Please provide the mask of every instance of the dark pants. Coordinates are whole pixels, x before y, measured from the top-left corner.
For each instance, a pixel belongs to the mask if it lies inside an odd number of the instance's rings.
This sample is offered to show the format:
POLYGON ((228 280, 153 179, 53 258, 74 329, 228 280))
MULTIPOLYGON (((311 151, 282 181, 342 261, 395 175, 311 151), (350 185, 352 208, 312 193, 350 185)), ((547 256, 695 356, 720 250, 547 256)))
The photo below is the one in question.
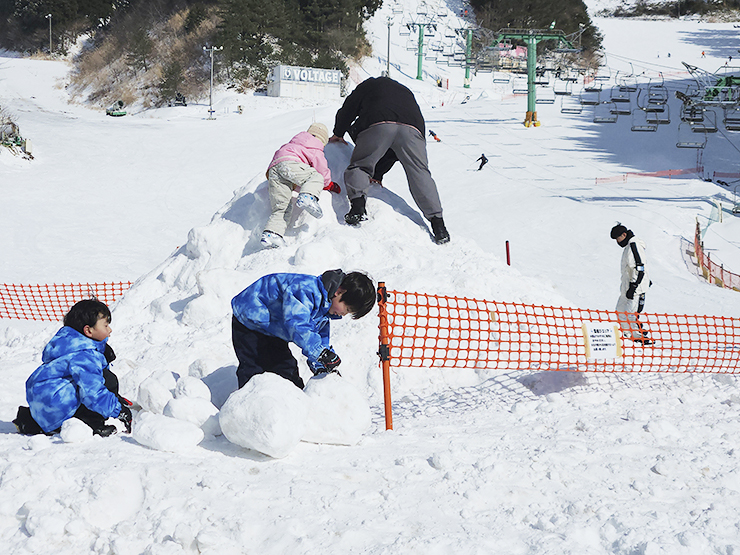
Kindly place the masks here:
MULTIPOLYGON (((22 406, 18 410, 16 419, 12 421, 16 426, 21 434, 30 435, 35 435, 45 433, 33 418, 29 408, 22 406)), ((93 411, 81 404, 73 416, 81 420, 95 431, 100 430, 105 424, 106 418, 102 415, 93 411)), ((119 382, 117 376, 108 368, 104 368, 103 373, 106 388, 113 393, 118 395, 119 387, 119 382)), ((58 433, 60 429, 50 431, 47 435, 58 433)))
POLYGON ((242 388, 253 376, 266 372, 274 373, 292 382, 300 389, 304 389, 304 383, 298 372, 298 364, 291 352, 287 341, 273 336, 269 336, 249 329, 233 317, 232 322, 232 340, 235 352, 239 363, 237 371, 238 387, 242 388))

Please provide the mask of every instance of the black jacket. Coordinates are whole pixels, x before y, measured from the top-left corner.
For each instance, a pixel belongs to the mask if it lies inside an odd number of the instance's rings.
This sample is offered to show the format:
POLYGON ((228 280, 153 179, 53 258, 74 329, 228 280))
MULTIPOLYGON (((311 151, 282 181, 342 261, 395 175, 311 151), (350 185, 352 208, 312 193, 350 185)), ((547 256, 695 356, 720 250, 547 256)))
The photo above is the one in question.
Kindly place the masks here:
POLYGON ((419 130, 421 134, 425 136, 425 123, 419 107, 412 92, 406 87, 387 77, 365 79, 346 99, 344 105, 337 111, 333 133, 340 138, 349 131, 351 139, 356 140, 357 135, 375 123, 386 122, 395 122, 409 125, 419 130))

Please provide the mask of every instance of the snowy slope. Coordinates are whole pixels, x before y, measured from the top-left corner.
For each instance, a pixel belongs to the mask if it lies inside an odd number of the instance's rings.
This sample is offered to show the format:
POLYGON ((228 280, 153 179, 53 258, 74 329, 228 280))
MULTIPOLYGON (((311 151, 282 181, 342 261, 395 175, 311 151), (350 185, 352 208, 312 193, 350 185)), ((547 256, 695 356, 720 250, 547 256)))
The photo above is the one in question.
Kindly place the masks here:
MULTIPOLYGON (((137 280, 113 312, 111 343, 120 357, 114 365, 125 395, 136 398, 138 385, 151 376, 170 387, 178 374, 203 377, 219 407, 235 386, 229 303, 232 296, 261 275, 275 271, 318 273, 328 268, 363 269, 392 288, 564 306, 613 308, 618 294, 620 250, 607 235, 618 219, 647 241, 653 282, 646 311, 740 315, 740 294, 707 285, 694 275, 682 256, 682 239, 691 239, 697 216, 705 226, 715 200, 732 201, 732 190, 690 175, 679 178, 637 177, 597 184, 596 179, 696 166, 696 151, 676 148, 676 122, 650 134, 630 133, 628 122, 593 124, 588 109, 578 116, 560 114, 559 105, 537 105, 541 128, 523 128, 526 99, 481 73, 464 90, 462 70, 424 61, 429 80, 415 81, 416 61, 402 37, 392 33, 391 74, 415 91, 428 125, 443 141, 427 143, 432 172, 438 184, 453 242, 436 247, 407 190, 402 169, 394 168, 368 202, 371 219, 358 230, 342 224, 347 199, 323 193, 323 220, 298 217, 285 250, 259 251, 257 239, 269 211, 264 171, 274 150, 315 120, 331 125, 338 105, 216 91, 217 120, 207 122, 207 105, 163 109, 116 119, 64 102, 64 63, 0 57, 0 102, 15 112, 24 135, 34 140, 35 160, 21 161, 0 150, 2 281, 12 283, 137 280), (450 78, 450 90, 436 88, 434 77, 450 78), (474 171, 481 152, 491 160, 481 172, 474 171), (512 267, 505 265, 504 244, 511 241, 512 267)), ((12 553, 439 553, 729 553, 739 549, 737 456, 733 441, 739 431, 740 393, 733 376, 637 375, 399 369, 393 373, 395 432, 384 432, 377 355, 377 318, 336 322, 331 337, 343 360, 342 376, 369 397, 374 425, 357 447, 301 444, 287 458, 276 461, 213 436, 188 453, 176 455, 143 447, 124 435, 75 444, 16 435, 10 421, 24 398, 23 384, 58 325, 3 321, 0 334, 0 541, 12 553)), ((616 71, 663 75, 672 90, 682 90, 688 78, 680 60, 715 70, 737 46, 731 26, 688 22, 638 22, 597 19, 606 39, 607 62, 616 71)), ((724 222, 711 224, 704 241, 739 272, 736 217, 726 213, 724 222)), ((736 171, 738 138, 727 134, 711 137, 703 156, 704 171, 736 171)), ((389 6, 385 6, 368 26, 377 54, 351 73, 357 80, 384 70, 389 6)), ((350 149, 331 144, 326 153, 338 182, 350 149)))

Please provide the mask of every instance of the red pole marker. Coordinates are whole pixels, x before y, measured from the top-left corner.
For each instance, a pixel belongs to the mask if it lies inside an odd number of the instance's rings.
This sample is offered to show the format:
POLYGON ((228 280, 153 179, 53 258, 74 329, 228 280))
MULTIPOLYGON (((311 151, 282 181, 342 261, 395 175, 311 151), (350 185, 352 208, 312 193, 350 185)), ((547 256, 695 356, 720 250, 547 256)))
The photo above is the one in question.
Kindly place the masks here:
POLYGON ((510 253, 509 242, 507 239, 506 244, 506 257, 507 265, 511 266, 510 257, 510 253))

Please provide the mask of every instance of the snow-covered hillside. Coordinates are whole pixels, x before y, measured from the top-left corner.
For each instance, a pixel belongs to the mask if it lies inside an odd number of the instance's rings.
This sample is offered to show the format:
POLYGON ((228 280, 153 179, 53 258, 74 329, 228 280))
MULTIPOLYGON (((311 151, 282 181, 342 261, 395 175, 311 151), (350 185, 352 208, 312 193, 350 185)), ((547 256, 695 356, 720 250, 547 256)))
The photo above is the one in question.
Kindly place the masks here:
MULTIPOLYGON (((488 74, 474 75, 470 89, 463 88, 463 70, 424 60, 428 80, 416 81, 416 60, 394 23, 391 35, 391 75, 414 90, 429 127, 442 139, 428 142, 431 169, 439 188, 452 241, 437 247, 409 194, 402 169, 394 167, 368 201, 370 220, 357 230, 343 224, 347 198, 323 193, 321 221, 299 216, 283 250, 259 250, 258 237, 270 210, 264 173, 275 149, 316 120, 331 126, 339 103, 281 99, 216 90, 216 120, 208 121, 206 104, 149 111, 117 119, 65 102, 65 63, 0 57, 0 103, 15 113, 23 135, 33 140, 35 160, 25 162, 0 149, 0 237, 3 283, 34 283, 137 280, 113 311, 114 368, 126 396, 137 398, 139 385, 150 377, 169 390, 180 376, 203 378, 218 408, 235 387, 235 358, 230 341, 230 298, 258 277, 276 271, 319 273, 329 268, 359 269, 397 289, 564 306, 612 309, 618 296, 620 250, 609 237, 609 229, 619 220, 647 242, 653 285, 646 311, 739 316, 740 293, 709 286, 695 275, 683 252, 698 219, 705 227, 717 200, 724 202, 724 222, 711 224, 704 241, 729 268, 740 273, 740 226, 727 209, 733 204, 732 188, 700 179, 715 172, 735 172, 740 136, 726 131, 710 137, 700 160, 695 149, 677 149, 679 103, 671 98, 672 122, 653 133, 633 133, 628 120, 595 125, 592 110, 563 115, 559 103, 537 105, 541 127, 523 127, 526 99, 488 74), (703 176, 606 178, 697 166, 704 166, 703 176), (450 80, 450 89, 436 87, 436 76, 450 80), (511 245, 511 267, 505 261, 505 241, 511 245), (475 172, 482 152, 491 162, 475 172)), ((614 375, 521 371, 393 370, 395 432, 384 432, 375 312, 363 319, 333 323, 332 342, 342 358, 342 376, 370 401, 374 424, 354 447, 302 443, 284 459, 274 460, 214 436, 179 455, 144 447, 124 435, 78 443, 15 434, 11 421, 24 398, 24 383, 59 324, 1 321, 0 330, 0 541, 9 553, 416 553, 728 554, 740 549, 737 455, 733 440, 740 429, 740 391, 735 377, 702 375, 614 375)), ((606 60, 612 72, 664 79, 670 91, 684 90, 689 77, 680 61, 714 71, 740 46, 732 24, 595 19, 605 38, 606 60)), ((379 74, 386 66, 388 4, 367 26, 376 54, 351 72, 356 81, 379 74)), ((326 151, 336 182, 348 160, 350 149, 331 144, 326 151)))

